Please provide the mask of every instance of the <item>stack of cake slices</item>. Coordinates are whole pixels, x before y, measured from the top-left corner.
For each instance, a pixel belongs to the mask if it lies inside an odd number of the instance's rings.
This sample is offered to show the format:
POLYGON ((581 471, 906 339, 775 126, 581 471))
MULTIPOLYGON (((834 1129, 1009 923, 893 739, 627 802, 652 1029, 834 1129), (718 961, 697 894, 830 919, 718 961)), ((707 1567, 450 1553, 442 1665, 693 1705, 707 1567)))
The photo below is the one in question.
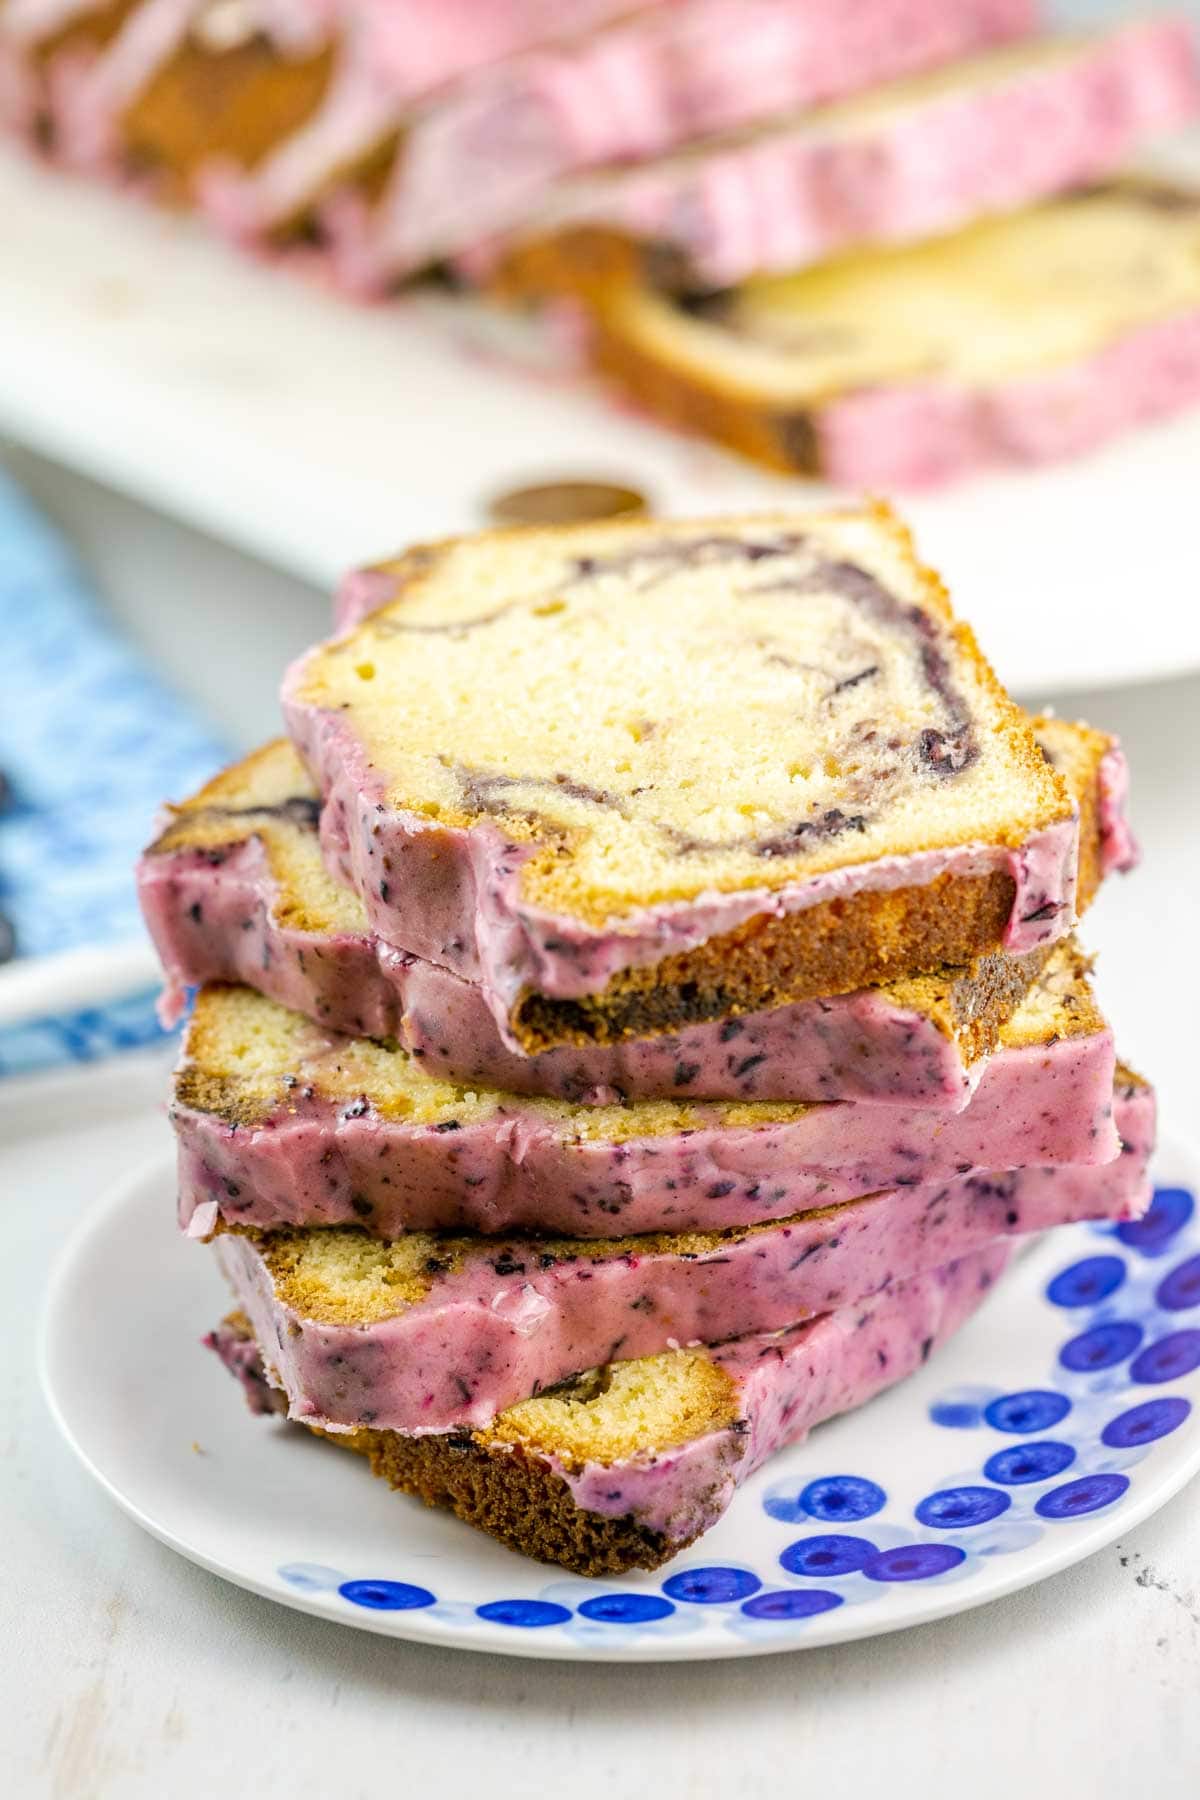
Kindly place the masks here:
POLYGON ((983 1301, 1021 1241, 1063 1221, 1133 1217, 1147 1203, 1154 1095, 1117 1057, 1073 928, 1103 878, 1135 861, 1119 745, 1091 727, 1026 715, 1008 698, 892 514, 881 507, 796 515, 507 531, 420 547, 343 585, 339 634, 292 666, 282 696, 288 732, 170 810, 139 868, 143 910, 166 971, 168 1011, 191 1009, 173 1088, 181 1230, 210 1245, 237 1306, 209 1340, 261 1412, 277 1412, 366 1457, 376 1474, 532 1555, 587 1574, 659 1565, 711 1525, 765 1457, 919 1368, 983 1301))
POLYGON ((775 466, 859 486, 938 482, 988 464, 1065 456, 1200 397, 1200 194, 1180 184, 1119 171, 1150 141, 1191 121, 1200 102, 1200 79, 1188 21, 1161 15, 1090 33, 1042 32, 1034 0, 518 0, 490 8, 464 0, 0 0, 0 118, 59 162, 200 210, 230 239, 318 270, 350 294, 378 296, 440 264, 508 299, 551 301, 583 323, 590 362, 657 415, 775 466))

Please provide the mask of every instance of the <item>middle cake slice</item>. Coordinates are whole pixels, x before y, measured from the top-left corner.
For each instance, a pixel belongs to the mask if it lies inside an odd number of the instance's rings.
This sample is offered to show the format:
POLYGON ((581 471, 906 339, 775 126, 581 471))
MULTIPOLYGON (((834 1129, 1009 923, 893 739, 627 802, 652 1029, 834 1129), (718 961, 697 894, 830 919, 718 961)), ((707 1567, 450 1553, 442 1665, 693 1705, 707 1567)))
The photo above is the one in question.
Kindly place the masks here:
POLYGON ((385 1238, 405 1230, 554 1231, 591 1238, 623 1233, 725 1230, 836 1205, 885 1189, 945 1182, 981 1169, 1108 1163, 1120 1148, 1112 1114, 1114 1039, 1090 992, 1086 961, 1071 942, 1058 948, 1002 1036, 967 1107, 955 1114, 901 1105, 650 1101, 592 1107, 467 1087, 435 1077, 404 1048, 330 1033, 246 987, 211 986, 200 992, 176 1078, 172 1115, 179 1141, 182 1222, 193 1235, 207 1236, 219 1222, 260 1227, 352 1224, 385 1238))

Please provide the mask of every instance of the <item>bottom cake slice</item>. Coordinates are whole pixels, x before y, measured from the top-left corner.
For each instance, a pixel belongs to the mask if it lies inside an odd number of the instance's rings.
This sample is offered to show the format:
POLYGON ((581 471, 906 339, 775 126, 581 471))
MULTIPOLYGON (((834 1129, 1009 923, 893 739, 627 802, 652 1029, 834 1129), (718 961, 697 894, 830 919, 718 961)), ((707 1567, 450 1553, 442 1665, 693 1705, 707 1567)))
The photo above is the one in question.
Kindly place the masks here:
MULTIPOLYGON (((596 1369, 510 1408, 484 1429, 413 1438, 377 1428, 328 1435, 328 1440, 366 1456, 374 1473, 528 1555, 587 1576, 658 1567, 718 1522, 736 1490, 773 1452, 802 1440, 813 1427, 868 1400, 916 1370, 979 1306, 1015 1251, 1011 1241, 992 1244, 960 1260, 886 1287, 867 1299, 779 1333, 740 1338, 712 1348, 680 1349, 596 1369)), ((252 1411, 284 1412, 287 1398, 271 1381, 245 1315, 234 1313, 205 1341, 244 1385, 252 1411)))

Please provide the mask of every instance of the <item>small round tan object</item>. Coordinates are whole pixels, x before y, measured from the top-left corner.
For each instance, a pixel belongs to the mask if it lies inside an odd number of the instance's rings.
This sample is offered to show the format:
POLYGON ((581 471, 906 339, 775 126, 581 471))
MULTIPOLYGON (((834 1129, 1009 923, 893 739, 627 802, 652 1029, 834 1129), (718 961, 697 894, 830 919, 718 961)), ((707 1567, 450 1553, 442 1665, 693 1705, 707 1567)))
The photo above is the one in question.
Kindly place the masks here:
POLYGON ((647 513, 649 509, 644 495, 632 488, 609 483, 584 480, 564 480, 511 489, 499 493, 488 502, 488 516, 496 525, 564 525, 647 513))

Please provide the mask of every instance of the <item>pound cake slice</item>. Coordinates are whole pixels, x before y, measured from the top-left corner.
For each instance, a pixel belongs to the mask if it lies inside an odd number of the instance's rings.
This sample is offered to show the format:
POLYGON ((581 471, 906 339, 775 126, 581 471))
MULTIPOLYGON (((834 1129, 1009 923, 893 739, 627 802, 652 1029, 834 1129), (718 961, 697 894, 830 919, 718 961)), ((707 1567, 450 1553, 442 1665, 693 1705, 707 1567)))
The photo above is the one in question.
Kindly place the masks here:
MULTIPOLYGON (((998 1242, 959 1262, 887 1287, 850 1308, 772 1335, 745 1338, 709 1349, 679 1349, 597 1368, 504 1412, 490 1425, 470 1431, 415 1437, 368 1427, 328 1435, 327 1441, 360 1453, 391 1486, 444 1509, 522 1553, 587 1576, 662 1565, 714 1525, 727 1508, 737 1487, 777 1450, 800 1441, 819 1423, 863 1403, 920 1368, 978 1307, 1003 1271, 1012 1246, 998 1242)), ((252 1412, 286 1412, 287 1402, 273 1375, 273 1339, 258 1347, 245 1314, 233 1313, 205 1342, 243 1385, 252 1412)))
POLYGON ((590 299, 594 366, 622 384, 653 414, 780 469, 820 475, 846 485, 921 487, 991 465, 1037 462, 1087 451, 1124 429, 1177 410, 1200 398, 1200 193, 1175 184, 1133 178, 1073 194, 921 244, 863 252, 789 275, 765 276, 716 293, 678 297, 648 284, 613 284, 590 299))
POLYGON ((223 1221, 262 1227, 356 1224, 385 1239, 405 1230, 554 1231, 585 1237, 734 1228, 854 1199, 885 1188, 914 1186, 1021 1164, 1102 1164, 1119 1154, 1112 1114, 1113 1038, 1091 995, 1084 959, 1071 946, 1059 947, 1002 1036, 966 1109, 945 1117, 902 1106, 747 1104, 708 1105, 664 1100, 584 1107, 455 1086, 430 1075, 406 1052, 370 1041, 334 1037, 248 988, 205 987, 198 998, 176 1075, 171 1117, 179 1144, 180 1219, 192 1235, 205 1236, 223 1221))
POLYGON ((1152 133, 1176 129, 1194 114, 1200 94, 1189 21, 1161 17, 1136 22, 1105 34, 1037 38, 991 51, 831 107, 775 122, 765 129, 689 148, 671 157, 564 185, 535 226, 499 253, 498 286, 519 293, 583 292, 615 280, 640 280, 681 293, 709 292, 770 271, 794 271, 857 245, 908 241, 950 231, 984 214, 1014 208, 1112 174, 1128 153, 1152 133))
MULTIPOLYGON (((179 806, 168 808, 164 829, 139 862, 138 885, 144 916, 166 972, 168 1016, 183 1009, 185 989, 211 982, 246 984, 336 1032, 398 1041, 430 1073, 455 1082, 594 1105, 636 1099, 853 1101, 958 1110, 969 1099, 979 1068, 1045 954, 984 957, 973 964, 842 996, 811 1000, 641 1040, 563 1048, 525 1057, 506 1046, 480 988, 439 965, 397 953, 370 933, 359 896, 330 879, 319 856, 317 792, 290 743, 277 741, 236 764, 179 806)), ((1137 853, 1126 814, 1128 771, 1117 739, 1083 725, 1042 717, 1032 722, 1040 748, 1063 775, 1081 811, 1077 907, 1086 910, 1103 875, 1133 866, 1137 853)), ((382 568, 347 584, 362 593, 367 575, 382 581, 390 598, 395 579, 382 568)))
POLYGON ((778 1221, 720 1232, 640 1235, 610 1239, 484 1238, 412 1232, 382 1240, 353 1228, 221 1229, 213 1243, 217 1260, 288 1394, 291 1416, 337 1430, 365 1424, 416 1434, 485 1425, 512 1404, 597 1364, 787 1326, 982 1248, 992 1240, 1085 1218, 1135 1217, 1149 1200, 1147 1161, 1153 1138, 1153 1095, 1119 1069, 1113 1090, 1116 1121, 1126 1152, 1108 1165, 1021 1169, 964 1176, 948 1183, 894 1190, 778 1221))
POLYGON ((329 868, 361 894, 372 929, 385 941, 479 983, 503 1028, 523 1051, 652 1035, 692 1023, 838 993, 1004 950, 1020 956, 1059 939, 1073 922, 1079 812, 1068 791, 892 514, 881 507, 693 522, 643 521, 484 533, 412 553, 399 596, 293 666, 284 687, 287 727, 323 794, 322 839, 329 868))

